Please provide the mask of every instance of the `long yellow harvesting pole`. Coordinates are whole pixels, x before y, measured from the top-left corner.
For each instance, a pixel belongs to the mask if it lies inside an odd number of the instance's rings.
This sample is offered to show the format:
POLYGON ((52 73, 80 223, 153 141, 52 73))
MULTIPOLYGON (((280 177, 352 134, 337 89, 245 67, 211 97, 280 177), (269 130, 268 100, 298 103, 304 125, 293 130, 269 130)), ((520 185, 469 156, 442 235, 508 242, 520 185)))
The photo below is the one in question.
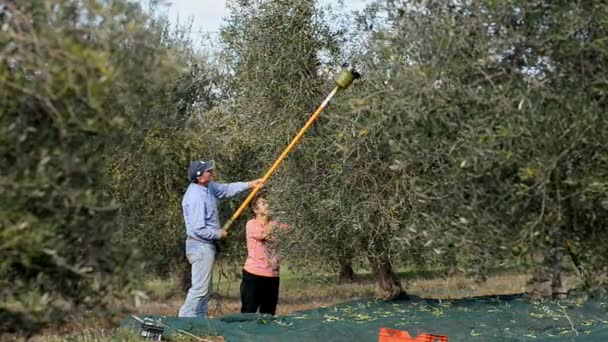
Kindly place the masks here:
POLYGON ((341 71, 336 80, 336 86, 312 115, 303 127, 285 149, 267 172, 262 179, 262 183, 254 188, 250 193, 245 200, 223 227, 224 230, 228 230, 234 222, 242 213, 260 189, 268 180, 280 165, 290 152, 297 144, 325 108, 329 102, 338 91, 347 88, 352 83, 353 79, 359 76, 357 72, 344 69, 341 71))

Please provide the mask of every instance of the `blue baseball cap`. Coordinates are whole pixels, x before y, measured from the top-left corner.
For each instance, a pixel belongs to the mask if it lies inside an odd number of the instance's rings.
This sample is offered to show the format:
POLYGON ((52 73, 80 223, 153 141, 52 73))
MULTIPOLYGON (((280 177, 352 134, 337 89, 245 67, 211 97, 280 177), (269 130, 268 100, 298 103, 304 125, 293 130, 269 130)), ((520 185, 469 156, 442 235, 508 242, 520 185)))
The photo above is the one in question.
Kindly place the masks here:
POLYGON ((215 165, 215 163, 213 160, 205 161, 200 160, 198 161, 191 162, 188 168, 188 177, 190 181, 195 182, 196 182, 198 177, 204 173, 202 172, 208 171, 214 169, 215 165))

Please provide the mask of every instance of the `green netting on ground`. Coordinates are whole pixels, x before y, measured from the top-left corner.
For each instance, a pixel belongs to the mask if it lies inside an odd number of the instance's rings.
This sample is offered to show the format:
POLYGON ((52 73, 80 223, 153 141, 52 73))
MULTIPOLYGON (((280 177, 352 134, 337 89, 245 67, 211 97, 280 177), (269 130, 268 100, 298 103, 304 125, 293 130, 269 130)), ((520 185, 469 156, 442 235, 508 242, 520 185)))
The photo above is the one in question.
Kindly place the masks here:
MULTIPOLYGON (((413 297, 408 300, 385 302, 370 300, 358 300, 330 307, 297 312, 276 318, 247 314, 236 314, 208 320, 167 317, 154 317, 170 327, 187 331, 197 335, 221 335, 231 342, 238 341, 378 341, 379 327, 385 327, 408 331, 414 335, 424 332, 448 336, 450 342, 465 341, 579 341, 608 342, 608 304, 599 300, 588 300, 584 302, 573 300, 560 303, 549 302, 538 304, 530 304, 520 295, 512 295, 450 300, 425 299, 413 297)), ((139 323, 131 319, 124 324, 135 329, 139 329, 139 323)), ((173 332, 168 330, 169 337, 173 332)))

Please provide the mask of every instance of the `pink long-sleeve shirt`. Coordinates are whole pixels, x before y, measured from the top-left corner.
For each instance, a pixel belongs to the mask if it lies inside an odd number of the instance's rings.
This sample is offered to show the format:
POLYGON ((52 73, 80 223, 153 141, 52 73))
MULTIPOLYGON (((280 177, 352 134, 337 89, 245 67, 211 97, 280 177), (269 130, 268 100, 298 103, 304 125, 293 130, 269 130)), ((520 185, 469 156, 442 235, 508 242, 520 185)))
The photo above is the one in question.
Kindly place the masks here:
MULTIPOLYGON (((266 231, 263 226, 254 219, 250 219, 246 225, 246 238, 248 254, 244 267, 245 271, 256 275, 268 277, 278 277, 280 269, 279 263, 279 259, 274 250, 269 245, 271 242, 266 235, 266 231)), ((277 228, 284 229, 288 226, 270 220, 269 225, 277 225, 277 228)))

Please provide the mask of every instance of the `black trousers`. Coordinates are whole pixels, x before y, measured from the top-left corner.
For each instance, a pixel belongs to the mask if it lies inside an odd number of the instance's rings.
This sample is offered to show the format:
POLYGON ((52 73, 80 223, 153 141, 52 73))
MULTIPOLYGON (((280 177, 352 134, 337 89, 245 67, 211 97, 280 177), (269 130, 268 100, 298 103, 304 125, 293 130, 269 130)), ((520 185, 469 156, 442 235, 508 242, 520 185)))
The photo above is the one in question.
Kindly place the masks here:
POLYGON ((278 301, 279 285, 279 277, 266 277, 252 274, 244 270, 242 272, 242 280, 240 288, 242 305, 241 309, 241 313, 254 313, 258 312, 262 313, 275 315, 278 301))

